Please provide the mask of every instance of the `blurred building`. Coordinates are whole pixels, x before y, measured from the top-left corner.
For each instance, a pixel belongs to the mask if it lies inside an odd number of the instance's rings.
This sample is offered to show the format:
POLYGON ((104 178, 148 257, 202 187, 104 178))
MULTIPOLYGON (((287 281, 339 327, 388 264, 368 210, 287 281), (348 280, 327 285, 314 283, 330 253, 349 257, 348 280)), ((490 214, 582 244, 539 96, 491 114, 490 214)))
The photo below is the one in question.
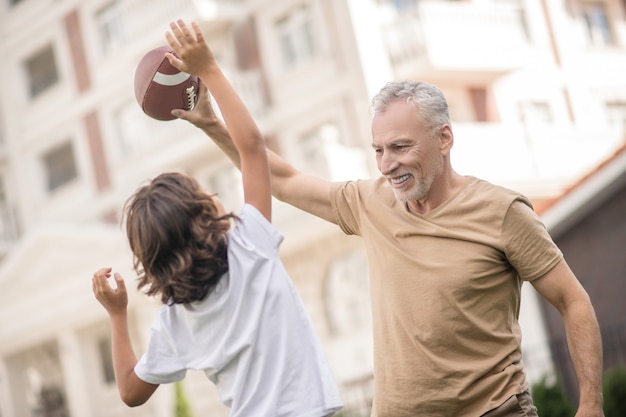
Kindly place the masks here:
MULTIPOLYGON (((543 207, 537 207, 553 238, 562 250, 570 266, 586 289, 593 303, 600 326, 603 348, 604 370, 626 366, 626 306, 623 301, 623 296, 626 292, 626 259, 623 254, 626 247, 626 168, 626 142, 616 153, 552 200, 544 202, 543 207)), ((567 353, 566 335, 557 310, 544 300, 543 305, 545 322, 550 336, 550 345, 555 364, 563 386, 573 399, 577 399, 579 395, 575 371, 567 353)))
MULTIPOLYGON (((164 170, 179 170, 196 176, 207 188, 218 192, 228 209, 237 210, 242 201, 238 173, 204 134, 182 121, 156 122, 142 113, 133 96, 134 67, 147 50, 163 44, 169 21, 180 18, 199 22, 219 62, 252 111, 270 147, 304 170, 334 181, 378 175, 370 147, 369 99, 390 79, 419 79, 437 84, 448 97, 456 140, 452 162, 461 173, 481 177, 521 191, 538 203, 555 196, 623 145, 626 120, 626 5, 620 0, 171 0, 159 3, 146 0, 0 0, 0 184, 0 417, 69 416, 76 417, 173 416, 174 389, 164 385, 145 406, 130 410, 119 402, 111 370, 107 317, 91 294, 90 275, 105 264, 123 273, 132 289, 132 260, 119 223, 123 202, 140 185, 164 170)), ((338 228, 276 201, 274 222, 285 235, 282 257, 302 295, 344 394, 347 415, 367 415, 371 395, 371 343, 366 259, 360 239, 344 236, 338 228)), ((527 287, 522 311, 529 375, 534 379, 553 368, 540 306, 527 287)), ((197 415, 228 415, 210 384, 201 374, 190 373, 183 386, 197 415)), ((159 303, 133 291, 130 302, 131 332, 139 355, 159 303)))

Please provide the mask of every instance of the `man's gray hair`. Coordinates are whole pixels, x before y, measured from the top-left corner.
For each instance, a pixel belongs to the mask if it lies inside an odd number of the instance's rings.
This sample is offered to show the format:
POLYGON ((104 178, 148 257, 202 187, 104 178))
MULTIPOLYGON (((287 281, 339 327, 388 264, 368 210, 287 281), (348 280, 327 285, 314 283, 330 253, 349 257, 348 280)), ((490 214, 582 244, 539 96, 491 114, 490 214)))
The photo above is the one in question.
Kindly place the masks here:
POLYGON ((390 103, 399 100, 403 100, 415 106, 417 115, 424 124, 432 129, 436 129, 445 124, 451 125, 449 114, 448 105, 444 95, 436 86, 425 82, 406 80, 408 81, 395 81, 389 82, 372 98, 371 107, 374 115, 385 111, 390 103))

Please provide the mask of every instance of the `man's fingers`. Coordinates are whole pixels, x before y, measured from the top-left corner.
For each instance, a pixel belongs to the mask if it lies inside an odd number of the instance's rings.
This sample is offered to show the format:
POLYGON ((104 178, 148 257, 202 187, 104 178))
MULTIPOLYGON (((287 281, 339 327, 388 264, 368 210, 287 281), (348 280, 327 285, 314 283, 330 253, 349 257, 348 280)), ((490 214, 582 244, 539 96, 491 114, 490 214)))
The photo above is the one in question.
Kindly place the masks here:
POLYGON ((180 119, 188 121, 190 120, 189 115, 192 112, 179 109, 173 109, 171 112, 171 114, 179 119, 180 119))

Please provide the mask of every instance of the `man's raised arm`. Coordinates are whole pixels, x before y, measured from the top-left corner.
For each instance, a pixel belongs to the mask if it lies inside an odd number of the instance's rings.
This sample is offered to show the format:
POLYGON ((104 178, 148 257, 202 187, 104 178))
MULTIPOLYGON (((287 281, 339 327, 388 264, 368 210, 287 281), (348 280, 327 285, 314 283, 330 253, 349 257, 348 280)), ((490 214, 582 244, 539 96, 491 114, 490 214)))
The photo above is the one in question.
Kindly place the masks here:
MULTIPOLYGON (((314 176, 306 174, 298 170, 274 152, 267 150, 271 174, 272 188, 272 193, 277 199, 330 222, 336 223, 330 204, 330 182, 314 176)), ((200 95, 197 105, 192 111, 175 110, 171 113, 181 119, 186 120, 199 128, 212 139, 221 150, 228 156, 238 169, 240 169, 240 161, 238 152, 232 141, 229 133, 222 121, 217 117, 211 105, 211 99, 205 86, 201 84, 200 95)))

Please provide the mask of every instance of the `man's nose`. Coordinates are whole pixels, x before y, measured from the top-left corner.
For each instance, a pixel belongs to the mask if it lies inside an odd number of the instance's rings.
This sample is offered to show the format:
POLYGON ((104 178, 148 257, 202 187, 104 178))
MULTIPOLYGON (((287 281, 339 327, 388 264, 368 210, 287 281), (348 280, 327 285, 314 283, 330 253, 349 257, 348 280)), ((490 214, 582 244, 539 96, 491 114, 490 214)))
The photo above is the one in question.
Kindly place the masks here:
POLYGON ((384 152, 380 157, 379 162, 379 169, 382 175, 388 175, 394 171, 398 167, 398 163, 396 159, 393 155, 388 152, 384 152))

